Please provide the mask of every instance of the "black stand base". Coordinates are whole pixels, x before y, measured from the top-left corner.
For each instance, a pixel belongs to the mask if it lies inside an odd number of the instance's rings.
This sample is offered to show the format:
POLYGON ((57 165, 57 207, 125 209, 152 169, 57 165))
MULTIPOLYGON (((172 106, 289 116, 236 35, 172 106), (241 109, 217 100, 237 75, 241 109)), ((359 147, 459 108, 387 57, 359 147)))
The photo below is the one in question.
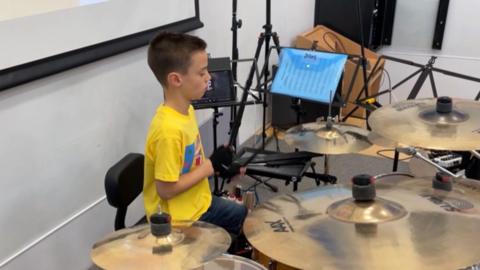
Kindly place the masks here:
POLYGON ((282 153, 264 150, 259 152, 258 149, 248 148, 244 148, 242 152, 239 154, 240 158, 237 162, 242 163, 242 160, 251 160, 246 166, 247 169, 246 174, 256 180, 257 182, 248 189, 253 188, 263 183, 275 193, 279 189, 267 182, 270 180, 263 180, 258 177, 269 177, 275 179, 284 180, 286 186, 293 182, 293 191, 298 191, 298 183, 305 177, 311 178, 315 180, 317 187, 320 183, 329 184, 334 184, 337 182, 337 178, 333 175, 316 173, 315 168, 316 163, 312 161, 312 158, 323 155, 310 152, 302 152, 282 153), (310 168, 312 172, 307 172, 310 168), (252 159, 252 155, 256 156, 252 159))

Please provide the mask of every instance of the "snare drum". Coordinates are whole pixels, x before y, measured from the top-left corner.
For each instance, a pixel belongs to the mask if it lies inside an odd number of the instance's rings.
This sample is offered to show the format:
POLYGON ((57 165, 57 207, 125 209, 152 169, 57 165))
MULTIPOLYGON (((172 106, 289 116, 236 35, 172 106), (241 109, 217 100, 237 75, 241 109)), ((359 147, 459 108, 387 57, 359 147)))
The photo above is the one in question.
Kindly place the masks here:
POLYGON ((223 254, 223 255, 219 257, 214 260, 207 263, 201 267, 195 270, 267 270, 267 268, 252 260, 243 257, 232 255, 227 254, 223 254))

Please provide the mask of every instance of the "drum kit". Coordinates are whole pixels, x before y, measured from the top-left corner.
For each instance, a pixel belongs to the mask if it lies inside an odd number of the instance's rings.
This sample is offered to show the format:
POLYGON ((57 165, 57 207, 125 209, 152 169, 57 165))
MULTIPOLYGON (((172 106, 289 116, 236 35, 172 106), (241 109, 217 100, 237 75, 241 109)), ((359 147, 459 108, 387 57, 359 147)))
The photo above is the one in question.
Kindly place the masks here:
MULTIPOLYGON (((230 238, 224 230, 213 225, 196 221, 173 225, 170 230, 162 230, 146 225, 118 231, 97 242, 91 252, 92 261, 98 266, 107 269, 308 269, 480 269, 480 181, 453 177, 444 173, 438 173, 435 167, 419 159, 413 159, 411 169, 415 176, 409 177, 388 174, 379 176, 357 175, 348 184, 336 184, 301 192, 280 195, 259 205, 248 215, 243 228, 244 233, 254 252, 251 260, 231 255, 223 255, 230 243, 230 238)), ((291 128, 286 132, 285 141, 295 148, 330 155, 335 154, 356 153, 372 145, 372 137, 395 147, 409 147, 411 153, 431 149, 458 151, 474 151, 480 147, 480 102, 442 97, 437 99, 408 100, 383 107, 374 111, 368 119, 372 132, 355 126, 329 121, 304 124, 291 128)))

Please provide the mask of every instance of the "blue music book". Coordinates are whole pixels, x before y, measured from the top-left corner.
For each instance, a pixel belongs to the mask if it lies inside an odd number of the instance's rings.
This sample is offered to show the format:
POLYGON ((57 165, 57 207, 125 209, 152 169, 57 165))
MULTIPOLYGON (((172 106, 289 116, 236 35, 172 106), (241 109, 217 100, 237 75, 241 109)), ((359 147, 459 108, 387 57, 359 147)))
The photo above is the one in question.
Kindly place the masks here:
POLYGON ((341 54, 291 48, 282 48, 279 61, 279 67, 275 76, 271 89, 271 93, 286 95, 293 97, 311 100, 324 103, 330 103, 335 94, 347 59, 347 55, 341 54))

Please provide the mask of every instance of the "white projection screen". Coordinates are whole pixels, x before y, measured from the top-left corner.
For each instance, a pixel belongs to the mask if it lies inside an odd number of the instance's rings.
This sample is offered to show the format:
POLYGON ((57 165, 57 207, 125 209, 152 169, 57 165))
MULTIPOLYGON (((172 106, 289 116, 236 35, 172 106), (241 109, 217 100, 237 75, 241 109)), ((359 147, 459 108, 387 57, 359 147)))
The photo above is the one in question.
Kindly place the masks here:
POLYGON ((34 0, 0 0, 7 2, 7 8, 0 10, 0 35, 3 39, 0 43, 0 91, 34 80, 148 44, 149 40, 160 30, 166 30, 182 32, 190 31, 203 26, 199 18, 198 0, 65 0, 61 1, 55 0, 45 1, 35 9, 34 0), (51 5, 45 4, 51 1, 51 5))

